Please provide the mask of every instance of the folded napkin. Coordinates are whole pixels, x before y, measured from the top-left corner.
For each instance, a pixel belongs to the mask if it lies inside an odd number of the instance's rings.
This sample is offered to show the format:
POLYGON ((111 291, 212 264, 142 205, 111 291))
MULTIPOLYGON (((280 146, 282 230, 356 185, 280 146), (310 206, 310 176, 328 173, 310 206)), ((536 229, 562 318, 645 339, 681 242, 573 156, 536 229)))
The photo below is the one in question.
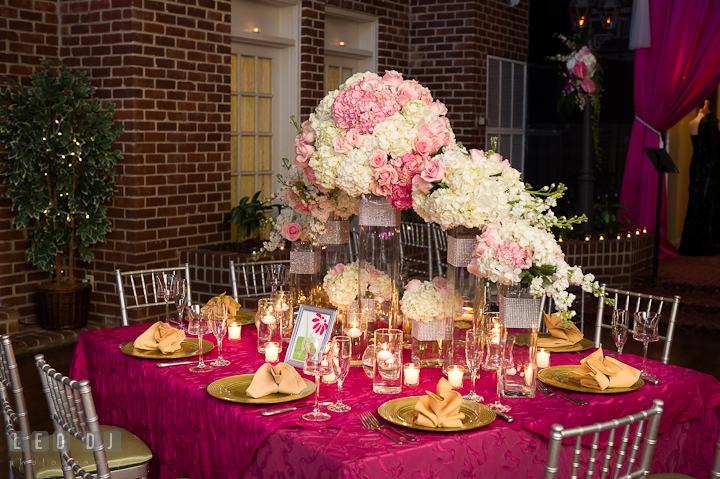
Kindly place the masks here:
POLYGON ((421 397, 416 404, 414 410, 419 414, 416 420, 416 424, 428 427, 462 427, 462 420, 466 416, 458 411, 463 403, 463 398, 458 392, 453 390, 451 385, 445 378, 441 378, 437 385, 437 394, 427 391, 425 396, 421 397))
POLYGON ((219 303, 225 303, 227 308, 227 312, 228 318, 233 318, 236 314, 237 309, 240 308, 241 305, 234 300, 231 296, 226 296, 225 291, 219 296, 217 296, 210 299, 202 309, 203 311, 207 311, 212 305, 219 303))
POLYGON ((551 338, 538 338, 538 348, 549 348, 567 346, 571 346, 583 339, 583 335, 577 327, 572 323, 569 328, 562 327, 562 319, 558 315, 554 313, 550 315, 543 313, 546 327, 552 336, 551 338))
POLYGON ((138 349, 149 350, 159 350, 163 353, 171 353, 181 349, 181 343, 186 337, 184 332, 172 327, 165 323, 158 321, 135 340, 134 347, 138 349))
POLYGON ((275 367, 266 362, 256 372, 250 385, 246 391, 246 395, 256 399, 273 393, 290 394, 298 394, 304 390, 306 385, 294 367, 284 363, 278 363, 275 367))
POLYGON ((640 371, 613 358, 603 356, 602 345, 598 350, 581 360, 581 367, 568 373, 572 377, 580 378, 583 386, 590 388, 604 390, 608 388, 620 388, 629 387, 636 383, 640 376, 640 371))

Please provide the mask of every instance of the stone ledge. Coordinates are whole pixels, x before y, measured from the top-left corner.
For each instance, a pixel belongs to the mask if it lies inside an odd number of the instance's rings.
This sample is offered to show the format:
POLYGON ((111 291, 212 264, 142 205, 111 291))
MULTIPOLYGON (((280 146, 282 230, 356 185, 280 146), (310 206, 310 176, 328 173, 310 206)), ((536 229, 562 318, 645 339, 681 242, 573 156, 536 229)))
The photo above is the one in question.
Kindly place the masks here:
POLYGON ((13 347, 16 356, 25 356, 52 351, 74 346, 80 333, 87 330, 95 330, 107 327, 106 325, 95 323, 88 323, 85 327, 73 330, 52 331, 43 329, 36 325, 32 325, 24 326, 17 332, 10 334, 13 347))

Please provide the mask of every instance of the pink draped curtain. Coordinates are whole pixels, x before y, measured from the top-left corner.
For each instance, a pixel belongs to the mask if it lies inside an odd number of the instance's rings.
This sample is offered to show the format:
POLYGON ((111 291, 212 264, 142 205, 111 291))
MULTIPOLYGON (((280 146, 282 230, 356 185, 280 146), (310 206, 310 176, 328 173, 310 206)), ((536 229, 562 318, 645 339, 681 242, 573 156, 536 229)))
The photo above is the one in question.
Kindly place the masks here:
MULTIPOLYGON (((630 209, 628 215, 632 221, 631 229, 647 227, 648 231, 654 232, 657 200, 657 172, 643 151, 645 147, 659 147, 659 135, 641 122, 639 118, 660 133, 672 127, 699 105, 720 83, 720 0, 650 0, 651 47, 637 49, 635 53, 634 84, 635 117, 619 201, 630 209)), ((661 224, 661 250, 667 255, 675 256, 675 249, 666 239, 666 207, 665 192, 663 190, 661 224)))

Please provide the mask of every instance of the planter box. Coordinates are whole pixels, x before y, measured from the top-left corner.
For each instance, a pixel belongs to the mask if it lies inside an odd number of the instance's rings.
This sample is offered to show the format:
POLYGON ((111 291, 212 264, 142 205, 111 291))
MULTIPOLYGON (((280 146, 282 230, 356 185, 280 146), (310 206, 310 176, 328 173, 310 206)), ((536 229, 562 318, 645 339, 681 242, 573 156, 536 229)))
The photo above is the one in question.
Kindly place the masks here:
POLYGON ((654 236, 648 233, 637 235, 633 234, 629 239, 626 235, 619 239, 582 241, 578 240, 560 243, 568 264, 582 266, 584 273, 593 273, 599 283, 605 283, 615 288, 627 288, 631 286, 632 277, 641 273, 652 267, 654 236))

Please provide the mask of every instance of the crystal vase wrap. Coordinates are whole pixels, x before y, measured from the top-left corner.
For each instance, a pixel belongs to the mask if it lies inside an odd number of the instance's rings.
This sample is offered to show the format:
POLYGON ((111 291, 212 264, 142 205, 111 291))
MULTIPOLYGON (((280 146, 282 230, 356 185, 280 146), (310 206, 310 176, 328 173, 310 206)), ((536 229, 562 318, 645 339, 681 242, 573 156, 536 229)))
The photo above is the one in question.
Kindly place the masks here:
POLYGON ((502 397, 513 398, 535 398, 535 393, 537 370, 537 346, 538 332, 536 324, 531 328, 514 328, 508 329, 508 338, 515 338, 512 350, 508 357, 510 362, 501 369, 501 384, 500 389, 502 397))
MULTIPOLYGON (((336 218, 335 214, 331 213, 327 221, 324 223, 325 231, 318 239, 321 257, 320 262, 320 281, 322 282, 326 274, 334 268, 338 263, 347 265, 350 261, 349 248, 350 226, 349 221, 336 218)), ((318 306, 329 308, 333 308, 323 287, 319 289, 318 306)))
POLYGON ((399 291, 400 233, 401 216, 399 210, 395 209, 387 199, 370 195, 362 195, 359 208, 359 298, 374 298, 377 302, 376 312, 378 319, 391 329, 401 329, 401 316, 398 311, 399 291), (368 273, 369 268, 373 273, 368 273), (367 264, 367 268, 361 267, 367 264))
POLYGON ((453 323, 452 317, 448 318, 444 318, 434 319, 430 321, 411 320, 411 355, 413 363, 418 367, 444 367, 448 354, 448 350, 451 343, 451 338, 453 323))
POLYGON ((397 394, 401 392, 402 388, 402 368, 403 364, 402 359, 403 354, 402 339, 402 331, 398 329, 391 329, 383 328, 375 331, 375 349, 374 347, 375 361, 373 371, 373 392, 381 394, 397 394))
POLYGON ((296 309, 302 304, 315 306, 320 288, 320 265, 321 259, 320 248, 311 244, 310 242, 293 242, 290 254, 290 267, 288 280, 290 288, 293 307, 296 309))
POLYGON ((537 325, 541 314, 542 297, 534 298, 530 292, 530 285, 498 285, 498 300, 501 324, 508 328, 531 328, 533 324, 537 325))
MULTIPOLYGON (((447 374, 446 365, 459 364, 465 364, 465 343, 466 331, 470 328, 477 330, 482 330, 483 324, 483 313, 489 306, 486 281, 470 273, 467 268, 472 259, 477 243, 476 237, 481 234, 481 230, 477 228, 468 228, 461 226, 448 230, 447 277, 448 300, 446 316, 452 319, 449 326, 451 343, 447 349, 447 355, 443 371, 447 374), (456 302, 462 300, 462 305, 456 302)), ((466 370, 466 376, 470 376, 470 372, 466 370)))

